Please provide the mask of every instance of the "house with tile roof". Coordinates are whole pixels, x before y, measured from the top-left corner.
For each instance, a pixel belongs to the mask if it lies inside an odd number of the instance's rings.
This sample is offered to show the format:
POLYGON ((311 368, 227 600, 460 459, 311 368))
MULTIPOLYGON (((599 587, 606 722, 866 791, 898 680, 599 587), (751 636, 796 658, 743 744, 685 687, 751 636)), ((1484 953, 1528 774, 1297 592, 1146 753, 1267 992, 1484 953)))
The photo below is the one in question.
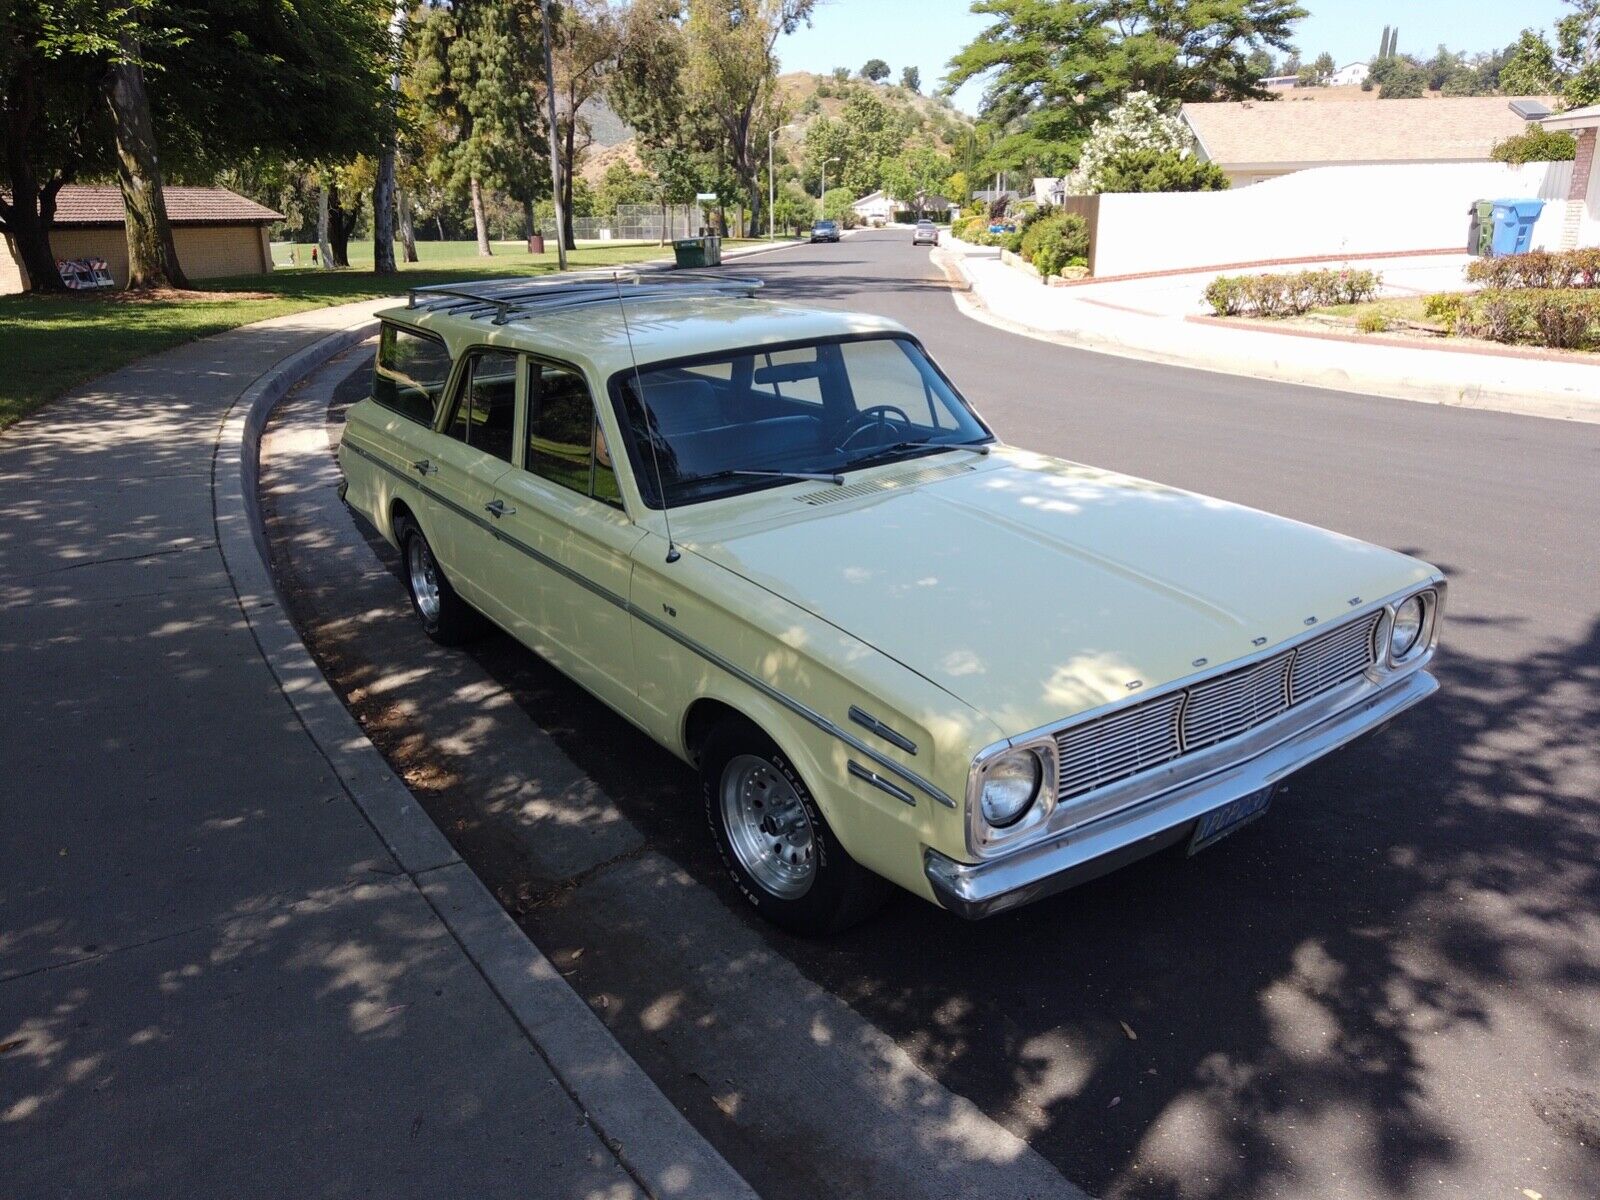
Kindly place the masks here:
MULTIPOLYGON (((167 187, 163 191, 180 264, 191 280, 263 273, 272 270, 268 227, 284 216, 222 187, 167 187)), ((127 282, 125 214, 119 187, 112 185, 67 185, 59 191, 50 232, 51 246, 57 260, 103 260, 119 287, 127 282)), ((26 275, 9 237, 0 222, 0 295, 26 291, 26 275)))
POLYGON ((1551 98, 1490 96, 1295 103, 1280 100, 1188 103, 1179 112, 1194 137, 1200 158, 1218 163, 1236 187, 1314 167, 1350 165, 1487 162, 1494 144, 1525 129, 1528 119, 1514 106, 1536 102, 1551 105, 1551 98))

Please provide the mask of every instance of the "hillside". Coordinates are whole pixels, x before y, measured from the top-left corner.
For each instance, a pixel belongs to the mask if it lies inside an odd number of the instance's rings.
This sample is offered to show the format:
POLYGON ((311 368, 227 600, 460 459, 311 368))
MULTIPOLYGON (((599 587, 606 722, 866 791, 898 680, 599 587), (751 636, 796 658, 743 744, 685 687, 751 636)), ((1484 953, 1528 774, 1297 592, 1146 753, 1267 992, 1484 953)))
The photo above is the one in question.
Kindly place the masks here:
MULTIPOLYGON (((781 75, 776 83, 795 127, 779 139, 779 154, 786 146, 795 160, 807 126, 820 115, 836 119, 853 90, 871 90, 892 109, 907 116, 914 131, 909 144, 923 142, 947 153, 973 128, 973 120, 944 101, 891 84, 874 84, 855 78, 844 81, 807 72, 792 72, 781 75)), ((587 102, 581 111, 593 130, 594 142, 582 160, 578 173, 592 186, 598 184, 608 166, 619 158, 638 170, 640 161, 632 130, 599 98, 587 102)))
POLYGON ((776 84, 794 123, 798 125, 797 135, 803 139, 805 127, 819 115, 837 118, 850 94, 857 90, 870 90, 891 108, 908 116, 913 127, 913 141, 922 140, 943 151, 948 151, 973 128, 973 119, 944 101, 891 84, 875 84, 856 78, 840 81, 829 75, 819 75, 807 72, 790 72, 780 76, 776 84))

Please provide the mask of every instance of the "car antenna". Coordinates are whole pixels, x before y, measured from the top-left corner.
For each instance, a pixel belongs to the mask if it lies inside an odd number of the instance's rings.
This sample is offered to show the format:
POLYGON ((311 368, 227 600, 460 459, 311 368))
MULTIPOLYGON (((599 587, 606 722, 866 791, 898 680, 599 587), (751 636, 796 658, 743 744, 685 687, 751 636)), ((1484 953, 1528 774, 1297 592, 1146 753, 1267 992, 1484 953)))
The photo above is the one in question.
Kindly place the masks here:
POLYGON ((638 362, 631 336, 631 329, 620 284, 621 273, 613 271, 613 282, 624 328, 637 395, 646 419, 646 430, 658 492, 661 499, 663 518, 668 544, 665 561, 670 564, 679 560, 681 555, 675 544, 670 525, 669 504, 660 468, 655 431, 651 428, 653 415, 646 399, 638 362))

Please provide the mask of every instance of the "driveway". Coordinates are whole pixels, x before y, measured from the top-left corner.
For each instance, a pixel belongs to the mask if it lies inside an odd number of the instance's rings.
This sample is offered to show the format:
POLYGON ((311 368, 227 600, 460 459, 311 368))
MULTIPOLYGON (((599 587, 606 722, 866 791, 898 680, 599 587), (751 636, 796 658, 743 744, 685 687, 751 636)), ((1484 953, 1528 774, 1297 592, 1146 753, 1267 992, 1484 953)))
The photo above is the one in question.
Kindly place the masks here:
POLYGON ((1160 1198, 1296 1198, 1591 1197, 1600 1174, 1600 875, 1600 632, 1593 565, 1600 556, 1600 427, 1299 388, 1109 357, 1005 334, 961 317, 927 258, 894 232, 866 232, 836 246, 801 246, 747 263, 781 297, 884 313, 908 324, 1006 440, 1293 516, 1422 556, 1452 576, 1439 698, 1300 775, 1271 817, 1194 860, 1162 856, 1023 911, 971 926, 910 898, 832 942, 800 943, 750 920, 720 878, 698 814, 692 775, 530 654, 497 637, 443 667, 420 633, 400 634, 405 600, 378 547, 352 539, 338 512, 294 486, 296 470, 325 471, 340 409, 362 390, 360 363, 285 410, 284 449, 264 469, 276 554, 302 628, 355 709, 476 868, 669 1095, 764 1195, 965 1193, 971 1180, 1027 1159, 974 1118, 1014 1137, 1093 1195, 1160 1198), (569 794, 625 822, 639 839, 553 883, 525 817, 569 794), (513 803, 472 765, 486 727, 555 754, 551 789, 513 803), (437 719, 415 691, 433 677, 463 708, 437 719), (295 429, 319 428, 332 407, 326 438, 294 454, 295 429), (945 1180, 906 1160, 919 1154, 956 1165, 945 1180))

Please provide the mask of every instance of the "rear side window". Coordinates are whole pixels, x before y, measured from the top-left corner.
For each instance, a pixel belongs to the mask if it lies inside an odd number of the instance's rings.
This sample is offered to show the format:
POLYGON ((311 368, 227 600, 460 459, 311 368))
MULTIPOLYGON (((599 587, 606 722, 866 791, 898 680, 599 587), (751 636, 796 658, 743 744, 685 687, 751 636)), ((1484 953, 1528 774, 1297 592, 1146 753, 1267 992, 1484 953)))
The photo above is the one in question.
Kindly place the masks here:
POLYGON ((373 398, 380 405, 425 425, 433 426, 451 367, 451 359, 443 341, 384 323, 381 330, 379 347, 375 363, 373 398))

